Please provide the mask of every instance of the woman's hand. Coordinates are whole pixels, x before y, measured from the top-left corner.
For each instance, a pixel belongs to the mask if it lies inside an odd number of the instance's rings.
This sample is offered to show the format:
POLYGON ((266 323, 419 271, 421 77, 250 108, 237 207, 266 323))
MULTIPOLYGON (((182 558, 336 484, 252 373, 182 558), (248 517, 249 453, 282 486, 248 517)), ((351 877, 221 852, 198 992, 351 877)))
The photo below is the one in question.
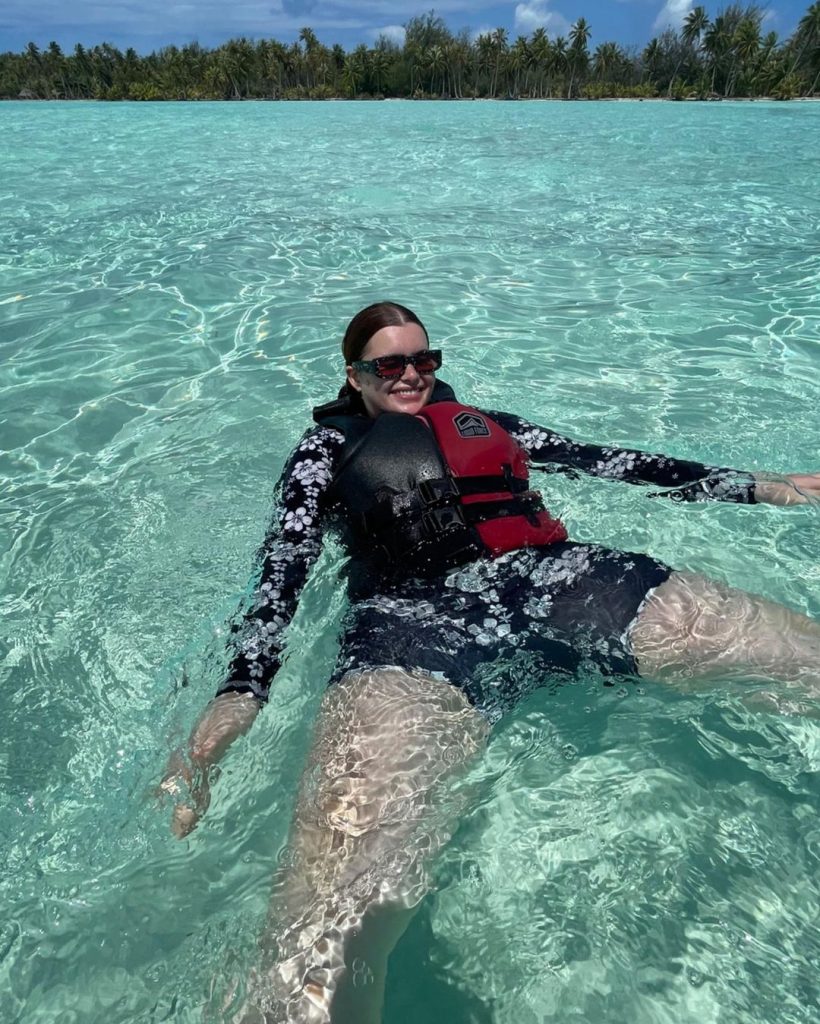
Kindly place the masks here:
POLYGON ((755 474, 755 497, 757 501, 782 506, 811 503, 820 503, 820 473, 804 474, 786 474, 778 477, 773 474, 755 474))
POLYGON ((171 823, 171 831, 176 838, 181 839, 191 833, 210 804, 210 782, 207 769, 198 771, 185 761, 181 752, 177 751, 172 755, 164 776, 154 794, 162 800, 169 796, 174 802, 171 823))
POLYGON ((215 698, 208 706, 192 732, 189 742, 187 757, 180 750, 172 754, 163 778, 155 792, 160 799, 169 796, 175 801, 171 825, 172 832, 178 838, 184 838, 194 829, 210 803, 210 783, 215 780, 217 771, 216 765, 230 745, 250 728, 261 707, 260 701, 249 693, 226 692, 215 698))

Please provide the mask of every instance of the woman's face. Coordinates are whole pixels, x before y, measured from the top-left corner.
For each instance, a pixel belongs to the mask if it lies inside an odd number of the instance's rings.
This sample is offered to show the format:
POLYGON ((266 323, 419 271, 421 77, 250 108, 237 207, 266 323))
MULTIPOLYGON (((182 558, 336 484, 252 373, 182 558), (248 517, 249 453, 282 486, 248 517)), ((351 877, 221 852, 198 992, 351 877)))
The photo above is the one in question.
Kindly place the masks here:
MULTIPOLYGON (((429 401, 435 381, 435 372, 419 374, 412 364, 407 364, 399 379, 382 379, 375 374, 357 370, 350 365, 346 369, 349 384, 360 393, 368 415, 375 418, 383 412, 418 413, 429 401)), ((361 360, 370 360, 389 355, 412 355, 429 349, 428 340, 422 328, 413 322, 398 326, 383 327, 371 337, 361 355, 361 360)))

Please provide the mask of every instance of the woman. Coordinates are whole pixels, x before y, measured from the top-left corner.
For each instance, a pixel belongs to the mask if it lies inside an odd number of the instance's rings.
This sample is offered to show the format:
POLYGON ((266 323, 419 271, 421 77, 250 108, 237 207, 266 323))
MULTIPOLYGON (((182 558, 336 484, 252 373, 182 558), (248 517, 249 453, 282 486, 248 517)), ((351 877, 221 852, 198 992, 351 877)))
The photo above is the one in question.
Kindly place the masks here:
POLYGON ((262 551, 261 579, 226 683, 191 735, 188 764, 176 757, 162 785, 176 796, 183 780, 192 797, 175 808, 173 826, 179 836, 191 830, 208 803, 208 770, 253 722, 280 664, 286 628, 327 526, 339 528, 350 556, 347 571, 350 599, 334 681, 324 699, 295 817, 286 865, 276 886, 271 925, 271 962, 257 980, 250 1020, 374 1021, 379 1019, 387 957, 426 888, 425 867, 445 839, 464 796, 456 781, 485 742, 489 724, 547 676, 590 671, 677 681, 737 674, 820 696, 820 626, 795 612, 692 573, 677 571, 647 556, 572 543, 528 483, 528 468, 539 463, 665 488, 674 500, 797 503, 820 496, 820 474, 787 477, 778 482, 661 456, 576 443, 512 415, 463 407, 436 374, 442 359, 414 312, 388 301, 363 309, 350 323, 343 342, 347 380, 339 399, 313 411, 317 424, 299 443, 282 473, 279 508, 262 551))

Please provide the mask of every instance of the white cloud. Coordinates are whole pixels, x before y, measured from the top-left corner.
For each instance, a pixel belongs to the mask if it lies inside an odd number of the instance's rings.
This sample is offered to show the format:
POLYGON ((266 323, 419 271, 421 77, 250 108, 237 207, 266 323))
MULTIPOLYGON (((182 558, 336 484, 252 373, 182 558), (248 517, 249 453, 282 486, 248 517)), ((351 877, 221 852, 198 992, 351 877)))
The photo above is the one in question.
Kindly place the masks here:
POLYGON ((359 37, 367 37, 372 25, 398 26, 414 15, 422 15, 433 5, 437 13, 457 25, 461 18, 495 6, 498 0, 331 0, 234 0, 229 4, 222 0, 125 0, 74 0, 69 5, 63 0, 2 0, 1 23, 3 42, 0 49, 22 47, 29 38, 43 45, 52 38, 71 48, 77 41, 89 46, 105 39, 119 46, 135 45, 144 52, 153 47, 199 39, 205 45, 215 45, 235 36, 293 38, 304 25, 312 27, 322 42, 334 41, 342 33, 359 37))
POLYGON ((544 27, 551 36, 567 35, 571 27, 569 22, 561 13, 548 9, 549 0, 533 0, 529 3, 520 3, 516 5, 514 27, 517 32, 529 34, 539 27, 544 27))
POLYGON ((661 31, 667 28, 679 29, 682 25, 685 18, 692 8, 692 0, 666 0, 666 2, 658 14, 653 24, 653 31, 661 31))
POLYGON ((404 43, 406 33, 403 25, 388 25, 383 27, 374 29, 370 31, 370 35, 375 39, 381 36, 384 36, 401 47, 404 43))

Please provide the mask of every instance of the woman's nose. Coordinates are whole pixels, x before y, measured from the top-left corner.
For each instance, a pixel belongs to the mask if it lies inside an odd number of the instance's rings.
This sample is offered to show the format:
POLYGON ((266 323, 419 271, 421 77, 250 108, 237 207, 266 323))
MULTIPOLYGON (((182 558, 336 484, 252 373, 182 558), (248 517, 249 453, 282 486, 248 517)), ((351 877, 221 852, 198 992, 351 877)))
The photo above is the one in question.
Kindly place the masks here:
POLYGON ((401 378, 402 381, 411 384, 417 384, 421 378, 415 366, 411 363, 407 363, 401 378))

